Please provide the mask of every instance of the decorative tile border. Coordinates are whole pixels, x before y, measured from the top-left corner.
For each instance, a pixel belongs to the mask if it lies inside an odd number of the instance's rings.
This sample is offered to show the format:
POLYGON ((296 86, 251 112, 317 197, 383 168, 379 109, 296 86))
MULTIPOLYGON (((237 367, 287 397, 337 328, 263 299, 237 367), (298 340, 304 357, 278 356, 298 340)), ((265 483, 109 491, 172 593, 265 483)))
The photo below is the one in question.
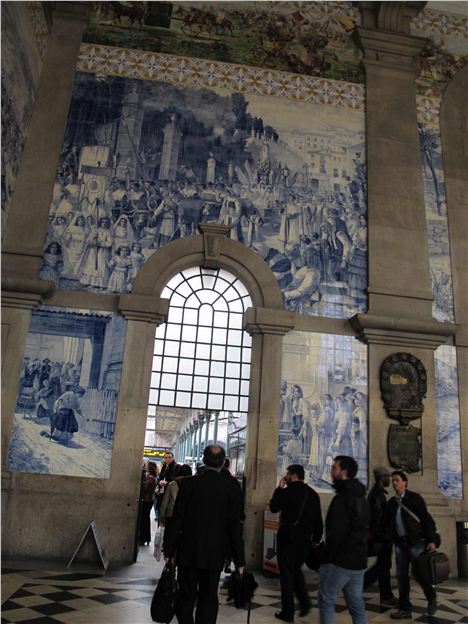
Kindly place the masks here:
POLYGON ((447 35, 456 36, 467 39, 468 37, 468 18, 463 17, 462 15, 448 14, 437 11, 423 10, 417 17, 412 20, 413 27, 419 31, 439 35, 447 35))
POLYGON ((28 1, 27 4, 30 14, 32 25, 40 55, 42 59, 44 58, 46 53, 48 40, 49 32, 43 9, 42 2, 36 1, 28 1))
POLYGON ((441 97, 416 96, 417 113, 418 121, 432 127, 439 128, 440 115, 441 97))
POLYGON ((325 104, 357 110, 364 110, 365 88, 361 85, 245 66, 178 56, 91 44, 82 44, 77 69, 84 72, 148 80, 155 80, 177 84, 191 85, 199 87, 216 87, 246 93, 283 97, 299 101, 307 101, 319 104, 325 104))

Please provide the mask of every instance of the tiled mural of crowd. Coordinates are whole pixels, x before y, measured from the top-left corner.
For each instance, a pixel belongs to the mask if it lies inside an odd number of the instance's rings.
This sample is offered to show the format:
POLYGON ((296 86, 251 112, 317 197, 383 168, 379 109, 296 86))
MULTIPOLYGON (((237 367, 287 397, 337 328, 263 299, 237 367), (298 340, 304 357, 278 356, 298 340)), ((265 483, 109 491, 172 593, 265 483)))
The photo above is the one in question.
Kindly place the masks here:
POLYGON ((109 476, 111 454, 126 321, 116 315, 44 306, 33 313, 19 383, 8 461, 10 468, 17 471, 90 476, 105 478, 109 476))
MULTIPOLYGON (((229 226, 229 237, 245 244, 263 257, 277 277, 287 308, 302 314, 344 316, 366 308, 367 267, 366 183, 361 120, 347 128, 316 130, 297 130, 292 119, 278 128, 279 112, 266 105, 262 112, 262 98, 205 89, 183 88, 165 84, 109 78, 99 79, 82 73, 78 78, 53 198, 41 277, 55 281, 63 289, 113 293, 128 292, 143 263, 157 249, 171 241, 198 233, 197 226, 201 221, 229 226), (85 86, 94 98, 95 112, 90 120, 89 101, 82 94, 85 86)), ((283 106, 286 116, 316 112, 289 102, 283 106)))
POLYGON ((303 465, 306 471, 306 481, 318 489, 330 490, 332 485, 330 470, 335 456, 340 454, 352 456, 358 463, 360 480, 367 483, 368 407, 367 384, 367 348, 359 344, 350 336, 327 335, 293 331, 284 338, 282 363, 283 373, 280 395, 278 452, 278 475, 285 474, 288 465, 296 463, 303 465))

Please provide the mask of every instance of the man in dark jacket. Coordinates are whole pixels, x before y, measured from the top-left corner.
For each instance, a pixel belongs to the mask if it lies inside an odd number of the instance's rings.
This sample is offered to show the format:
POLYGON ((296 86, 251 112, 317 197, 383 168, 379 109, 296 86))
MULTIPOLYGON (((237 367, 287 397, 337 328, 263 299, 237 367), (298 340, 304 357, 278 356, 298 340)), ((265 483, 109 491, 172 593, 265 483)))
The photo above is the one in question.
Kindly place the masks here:
POLYGON ((376 555, 376 561, 366 572, 364 576, 364 589, 370 586, 378 580, 381 604, 385 606, 396 606, 397 600, 392 592, 390 579, 392 544, 388 528, 386 512, 387 504, 387 488, 390 483, 391 472, 385 467, 379 467, 374 469, 375 482, 367 497, 370 513, 370 527, 368 545, 368 555, 376 555))
POLYGON ((336 493, 330 504, 325 523, 325 548, 323 562, 320 568, 319 603, 321 624, 335 624, 335 601, 339 592, 343 591, 354 624, 367 624, 365 605, 362 595, 363 579, 367 563, 367 541, 369 518, 368 504, 366 498, 366 490, 363 484, 355 478, 358 468, 356 461, 351 457, 342 455, 335 457, 331 472, 333 483, 336 493))
POLYGON ((300 615, 305 616, 310 610, 310 602, 301 568, 304 562, 311 540, 318 543, 322 537, 323 529, 320 500, 319 496, 314 490, 304 483, 304 469, 301 465, 296 464, 288 466, 286 476, 282 477, 270 501, 270 509, 273 513, 280 512, 280 524, 277 536, 277 554, 280 577, 282 609, 275 613, 275 618, 292 623, 294 619, 294 592, 297 596, 300 604, 300 615))
MULTIPOLYGON (((396 494, 388 503, 388 519, 391 536, 395 544, 399 597, 398 611, 391 614, 392 619, 412 619, 412 605, 410 601, 410 585, 409 568, 410 562, 414 563, 417 557, 425 551, 435 551, 438 538, 434 521, 427 509, 424 499, 418 494, 407 489, 408 479, 406 474, 401 471, 393 471, 392 476, 392 484, 396 494)), ((428 602, 427 614, 432 615, 437 611, 436 591, 433 586, 427 584, 418 577, 417 571, 413 564, 413 573, 420 584, 428 602)))
POLYGON ((245 562, 240 516, 241 512, 241 502, 240 489, 219 474, 224 464, 225 456, 224 449, 217 445, 210 445, 205 448, 203 457, 204 469, 201 473, 181 480, 173 514, 173 522, 174 528, 165 547, 165 557, 167 562, 177 556, 179 592, 179 599, 176 613, 179 624, 193 624, 193 609, 197 600, 195 621, 204 624, 215 624, 218 610, 218 587, 220 574, 227 554, 231 554, 239 573, 243 574, 245 562))

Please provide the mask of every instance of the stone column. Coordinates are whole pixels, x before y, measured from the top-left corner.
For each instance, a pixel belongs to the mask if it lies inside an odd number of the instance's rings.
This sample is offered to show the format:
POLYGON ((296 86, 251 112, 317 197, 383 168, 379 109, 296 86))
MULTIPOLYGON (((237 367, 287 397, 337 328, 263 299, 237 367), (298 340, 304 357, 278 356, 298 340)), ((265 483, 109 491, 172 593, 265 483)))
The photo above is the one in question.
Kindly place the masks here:
MULTIPOLYGON (((384 410, 380 390, 380 369, 384 359, 394 352, 409 352, 421 361, 427 372, 428 387, 421 424, 422 434, 421 471, 410 475, 410 487, 425 497, 437 521, 447 516, 448 503, 439 492, 437 474, 437 425, 435 392, 434 349, 445 343, 457 330, 453 324, 436 322, 432 316, 433 297, 430 278, 428 244, 414 81, 420 72, 419 55, 426 40, 410 36, 410 21, 425 5, 421 2, 360 2, 363 15, 363 27, 358 28, 358 41, 364 53, 363 63, 366 71, 366 128, 368 183, 368 236, 369 262, 368 313, 357 315, 350 320, 359 337, 369 345, 369 470, 371 476, 373 467, 387 463, 387 438, 390 420, 384 410)), ((453 544, 447 544, 448 551, 452 550, 453 544)))
POLYGON ((249 402, 248 429, 245 470, 246 482, 245 505, 245 551, 247 564, 254 567, 261 567, 263 556, 263 516, 265 507, 268 503, 276 485, 278 444, 280 384, 281 378, 281 365, 282 337, 294 328, 294 312, 264 308, 249 308, 245 314, 244 328, 252 337, 252 352, 254 356, 251 365, 251 382, 249 402))
POLYGON ((38 87, 34 107, 3 238, 2 263, 2 352, 3 359, 2 394, 2 438, 3 466, 6 461, 6 445, 9 439, 19 379, 31 312, 53 293, 54 284, 38 279, 38 271, 42 257, 48 222, 48 216, 70 102, 82 34, 87 24, 88 3, 62 2, 56 4, 48 46, 38 87))
POLYGON ((87 24, 89 3, 71 2, 56 3, 53 16, 53 25, 37 91, 34 108, 15 187, 3 242, 3 272, 36 277, 42 256, 48 223, 48 217, 57 170, 58 160, 62 145, 74 82, 76 66, 83 32, 87 24))
POLYGON ((177 116, 172 114, 170 123, 167 124, 164 129, 164 140, 159 175, 159 180, 175 180, 177 171, 179 150, 182 134, 177 125, 177 116))

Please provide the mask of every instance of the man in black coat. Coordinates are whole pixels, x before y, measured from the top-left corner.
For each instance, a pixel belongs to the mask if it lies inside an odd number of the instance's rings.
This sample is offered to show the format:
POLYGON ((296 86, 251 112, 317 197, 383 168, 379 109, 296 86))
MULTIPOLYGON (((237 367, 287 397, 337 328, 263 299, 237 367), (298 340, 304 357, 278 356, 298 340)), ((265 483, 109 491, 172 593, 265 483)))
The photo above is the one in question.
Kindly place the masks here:
POLYGON ((275 613, 275 618, 292 623, 294 619, 294 592, 298 598, 300 605, 300 615, 305 616, 309 611, 311 607, 301 567, 304 562, 311 540, 317 543, 321 540, 323 529, 320 500, 319 496, 314 490, 304 483, 304 469, 301 465, 296 464, 288 466, 286 476, 282 477, 270 501, 270 509, 273 513, 280 512, 280 524, 277 536, 277 554, 280 578, 282 610, 275 613))
POLYGON ((388 528, 386 511, 387 507, 387 488, 390 483, 391 472, 385 467, 379 467, 374 469, 375 482, 367 497, 370 513, 370 526, 368 546, 369 556, 376 555, 376 561, 366 572, 364 576, 364 585, 365 589, 373 584, 378 580, 380 596, 380 603, 385 606, 395 606, 398 602, 392 591, 390 577, 392 548, 393 547, 388 528))
POLYGON ((319 603, 321 624, 335 624, 335 603, 338 593, 343 592, 354 624, 367 624, 365 605, 362 594, 364 573, 367 566, 367 540, 369 521, 369 513, 365 486, 355 478, 359 467, 352 457, 340 455, 334 458, 331 475, 336 493, 329 506, 325 523, 325 547, 322 564, 320 568, 319 603))
POLYGON ((225 558, 230 554, 240 574, 243 574, 245 563, 241 519, 241 501, 240 488, 220 475, 225 459, 224 449, 217 445, 206 446, 203 457, 204 469, 194 477, 187 477, 181 481, 173 513, 174 530, 166 546, 165 557, 167 562, 175 557, 178 568, 179 597, 176 613, 179 624, 194 624, 193 609, 197 600, 195 620, 196 624, 215 624, 218 610, 218 585, 225 558))
MULTIPOLYGON (((399 610, 391 614, 392 619, 412 619, 412 605, 410 601, 410 583, 409 570, 410 562, 414 564, 417 557, 425 551, 435 551, 438 538, 434 521, 427 509, 424 499, 418 494, 407 489, 408 481, 407 475, 401 471, 393 471, 392 476, 392 484, 396 494, 388 503, 388 519, 391 536, 395 544, 397 573, 399 593, 399 610)), ((418 577, 416 566, 413 565, 413 573, 420 584, 428 602, 428 614, 433 616, 437 609, 436 592, 433 586, 426 583, 418 577)))

